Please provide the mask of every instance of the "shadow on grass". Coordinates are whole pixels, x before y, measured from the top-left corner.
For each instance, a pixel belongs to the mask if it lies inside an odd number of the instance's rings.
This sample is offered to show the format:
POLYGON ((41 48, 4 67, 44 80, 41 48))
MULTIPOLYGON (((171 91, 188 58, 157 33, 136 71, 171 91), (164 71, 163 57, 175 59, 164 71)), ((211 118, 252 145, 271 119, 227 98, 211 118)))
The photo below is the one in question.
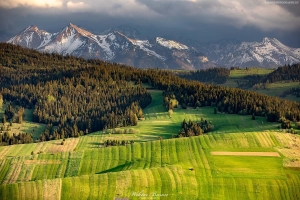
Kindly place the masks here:
POLYGON ((90 142, 87 144, 94 145, 103 145, 105 143, 95 142, 90 142))
POLYGON ((98 174, 102 174, 112 172, 117 172, 127 170, 129 167, 130 169, 133 164, 133 162, 126 162, 126 163, 115 167, 111 168, 110 169, 95 173, 98 174))
POLYGON ((169 165, 169 163, 164 163, 153 161, 149 162, 139 158, 132 161, 127 161, 123 164, 119 165, 109 169, 101 171, 102 172, 98 172, 95 174, 102 174, 112 172, 117 172, 124 171, 132 169, 145 169, 155 167, 164 167, 169 165))

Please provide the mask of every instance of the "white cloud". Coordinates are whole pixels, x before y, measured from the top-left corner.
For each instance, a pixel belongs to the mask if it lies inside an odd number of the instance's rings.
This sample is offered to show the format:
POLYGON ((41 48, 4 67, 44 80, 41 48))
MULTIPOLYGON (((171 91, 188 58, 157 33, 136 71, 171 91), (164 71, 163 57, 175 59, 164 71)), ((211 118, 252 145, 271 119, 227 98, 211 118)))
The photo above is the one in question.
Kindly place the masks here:
POLYGON ((89 6, 87 5, 83 2, 76 2, 68 1, 66 5, 68 9, 73 10, 71 11, 85 10, 89 9, 89 6))
POLYGON ((7 8, 14 8, 22 6, 29 7, 46 8, 61 8, 63 5, 63 1, 61 0, 1 0, 0 3, 0 7, 7 8))

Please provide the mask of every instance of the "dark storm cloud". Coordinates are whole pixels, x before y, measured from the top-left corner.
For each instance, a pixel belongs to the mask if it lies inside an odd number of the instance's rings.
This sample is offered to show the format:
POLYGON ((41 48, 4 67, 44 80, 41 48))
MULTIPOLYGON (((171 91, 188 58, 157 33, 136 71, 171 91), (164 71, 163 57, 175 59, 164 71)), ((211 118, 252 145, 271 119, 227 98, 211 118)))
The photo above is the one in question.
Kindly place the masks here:
POLYGON ((126 1, 122 0, 101 1, 91 0, 82 1, 80 0, 36 0, 32 1, 22 0, 1 0, 0 5, 1 35, 13 35, 32 24, 36 25, 41 29, 51 32, 58 31, 66 26, 70 22, 94 32, 99 33, 109 28, 121 25, 129 25, 136 28, 143 34, 147 36, 166 36, 175 38, 181 36, 194 38, 203 42, 217 40, 224 38, 234 38, 247 41, 259 41, 264 37, 275 37, 282 41, 288 45, 296 45, 300 46, 300 42, 297 36, 300 28, 300 17, 298 12, 295 12, 300 5, 282 5, 266 4, 264 0, 236 1, 222 0, 214 1, 204 0, 200 1, 194 0, 130 0, 126 1))
POLYGON ((292 13, 295 11, 287 6, 294 7, 299 5, 282 5, 284 8, 280 5, 272 4, 267 4, 264 0, 241 1, 222 0, 216 1, 204 0, 200 1, 196 0, 192 1, 176 0, 136 0, 140 3, 146 5, 149 9, 166 17, 167 18, 171 18, 180 22, 195 24, 200 23, 208 23, 221 24, 239 28, 250 26, 257 27, 262 30, 295 30, 300 28, 300 18, 292 13))

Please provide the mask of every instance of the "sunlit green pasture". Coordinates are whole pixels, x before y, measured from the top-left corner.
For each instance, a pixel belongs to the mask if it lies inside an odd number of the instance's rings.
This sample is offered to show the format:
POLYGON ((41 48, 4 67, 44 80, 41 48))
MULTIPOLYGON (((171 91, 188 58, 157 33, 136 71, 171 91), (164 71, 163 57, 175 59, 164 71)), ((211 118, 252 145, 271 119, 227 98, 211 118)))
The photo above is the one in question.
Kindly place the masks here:
POLYGON ((162 91, 151 91, 153 102, 144 110, 145 120, 139 121, 138 126, 122 128, 139 130, 139 133, 131 134, 112 134, 97 132, 78 138, 67 139, 64 145, 60 145, 61 140, 48 142, 0 147, 0 199, 122 199, 221 199, 300 199, 300 174, 298 168, 287 168, 284 163, 294 161, 285 153, 289 150, 291 154, 300 136, 287 133, 278 132, 278 123, 268 123, 264 117, 257 117, 255 121, 249 116, 214 113, 213 107, 205 107, 197 109, 191 108, 187 109, 177 108, 170 117, 162 104, 162 91), (187 138, 172 138, 179 130, 183 120, 199 121, 202 117, 214 124, 215 128, 213 132, 199 136, 187 138), (211 151, 248 152, 279 152, 281 157, 212 155, 211 151), (133 140, 136 142, 128 146, 104 147, 102 142, 107 139, 133 140), (33 150, 34 155, 30 155, 33 150))

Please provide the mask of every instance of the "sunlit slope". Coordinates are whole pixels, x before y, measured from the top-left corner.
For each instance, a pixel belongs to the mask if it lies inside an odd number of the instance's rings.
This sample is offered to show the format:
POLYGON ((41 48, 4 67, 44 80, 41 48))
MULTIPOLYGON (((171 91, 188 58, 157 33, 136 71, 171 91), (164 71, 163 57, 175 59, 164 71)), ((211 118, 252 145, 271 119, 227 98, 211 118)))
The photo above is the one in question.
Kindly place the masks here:
POLYGON ((260 133, 212 134, 197 137, 137 143, 124 147, 112 147, 67 153, 47 154, 41 154, 34 158, 24 157, 7 158, 1 165, 1 172, 7 171, 0 189, 1 199, 26 199, 26 195, 38 198, 44 195, 43 185, 52 184, 61 189, 61 199, 76 198, 88 198, 95 199, 99 196, 104 199, 112 199, 119 196, 134 199, 140 199, 131 192, 143 192, 150 195, 155 192, 159 194, 169 194, 161 199, 195 199, 199 198, 216 199, 242 198, 259 199, 295 199, 299 198, 300 171, 283 168, 283 164, 286 159, 284 155, 279 157, 243 156, 219 156, 211 155, 210 151, 245 151, 270 152, 286 146, 289 134, 266 132, 260 133), (31 181, 22 180, 24 170, 32 174, 31 181), (5 170, 6 162, 20 166, 20 170, 10 168, 5 170), (12 180, 24 182, 4 185, 12 180), (52 183, 50 179, 58 180, 52 183))

